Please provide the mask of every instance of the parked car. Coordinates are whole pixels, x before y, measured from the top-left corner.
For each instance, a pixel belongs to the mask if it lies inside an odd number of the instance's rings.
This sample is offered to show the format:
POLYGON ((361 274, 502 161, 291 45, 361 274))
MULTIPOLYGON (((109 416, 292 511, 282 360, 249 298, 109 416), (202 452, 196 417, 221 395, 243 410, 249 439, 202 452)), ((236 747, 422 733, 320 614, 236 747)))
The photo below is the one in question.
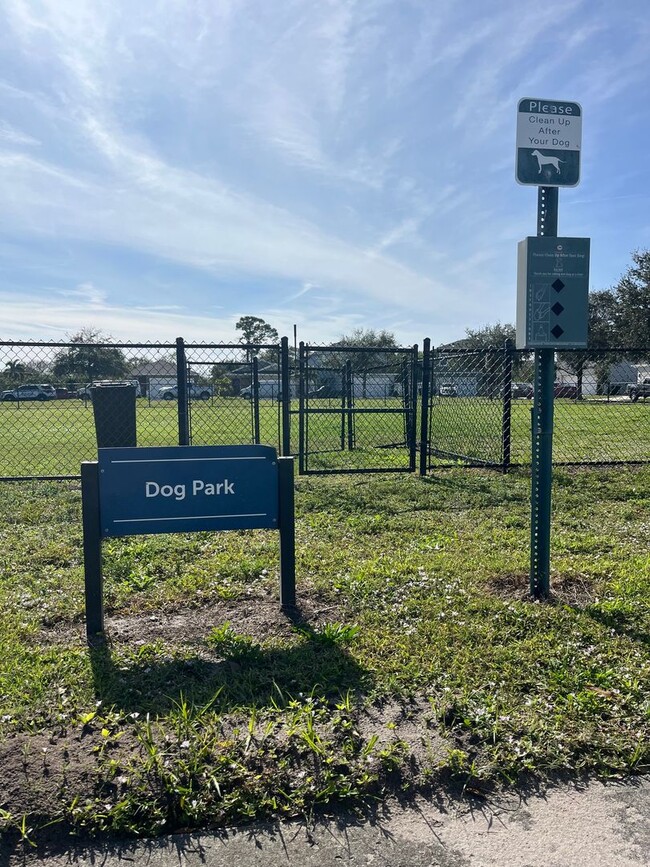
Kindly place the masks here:
POLYGON ((56 392, 53 386, 48 384, 23 384, 13 389, 2 391, 0 398, 3 401, 16 401, 35 400, 42 401, 51 400, 56 398, 56 392))
MULTIPOLYGON (((281 383, 276 380, 263 380, 258 383, 258 395, 260 399, 271 399, 282 400, 281 383)), ((240 391, 240 397, 250 400, 253 395, 253 388, 251 384, 240 391)))
POLYGON ((103 380, 99 381, 94 381, 79 389, 78 389, 76 394, 80 399, 87 400, 92 398, 92 394, 91 389, 112 386, 129 386, 135 389, 136 396, 139 396, 140 392, 140 384, 138 380, 103 380))
POLYGON ((639 383, 629 385, 627 389, 627 393, 631 401, 636 402, 641 398, 645 399, 650 397, 650 377, 645 377, 643 381, 639 383))
POLYGON ((56 387, 55 390, 57 399, 67 399, 76 398, 77 396, 76 392, 62 387, 56 387))
POLYGON ((554 398, 566 398, 576 400, 578 397, 578 390, 575 384, 556 382, 554 385, 554 398))
MULTIPOLYGON (((190 399, 209 400, 213 394, 213 390, 211 386, 205 385, 198 385, 194 383, 188 383, 188 391, 190 399)), ((178 397, 178 387, 174 385, 172 386, 165 386, 159 389, 157 395, 158 399, 171 400, 176 400, 178 397)))
POLYGON ((511 390, 512 398, 517 398, 532 399, 534 395, 534 389, 532 383, 518 382, 513 382, 511 390))
POLYGON ((456 387, 452 384, 443 384, 439 387, 439 396, 455 397, 459 396, 456 387))

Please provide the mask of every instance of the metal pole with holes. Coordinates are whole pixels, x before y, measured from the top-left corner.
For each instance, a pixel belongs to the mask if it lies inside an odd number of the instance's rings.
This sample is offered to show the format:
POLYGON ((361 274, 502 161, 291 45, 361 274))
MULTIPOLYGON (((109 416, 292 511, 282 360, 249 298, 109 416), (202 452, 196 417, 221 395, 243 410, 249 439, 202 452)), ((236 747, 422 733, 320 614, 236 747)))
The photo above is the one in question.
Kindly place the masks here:
MULTIPOLYGON (((553 427, 554 403, 554 351, 550 349, 540 349, 535 351, 534 399, 532 417, 531 515, 530 593, 536 598, 546 598, 550 590, 550 553, 553 427)), ((538 213, 537 236, 558 237, 558 188, 538 187, 538 213)))

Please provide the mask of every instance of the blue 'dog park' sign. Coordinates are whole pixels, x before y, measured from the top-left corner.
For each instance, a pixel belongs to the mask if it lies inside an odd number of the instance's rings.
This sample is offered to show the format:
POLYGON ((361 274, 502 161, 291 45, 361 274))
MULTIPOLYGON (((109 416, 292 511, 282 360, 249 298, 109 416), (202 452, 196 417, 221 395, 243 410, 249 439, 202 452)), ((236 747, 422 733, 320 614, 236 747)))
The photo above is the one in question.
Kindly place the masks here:
POLYGON ((101 537, 109 537, 142 534, 264 528, 278 529, 279 510, 277 453, 271 446, 189 446, 98 449, 100 531, 101 537))

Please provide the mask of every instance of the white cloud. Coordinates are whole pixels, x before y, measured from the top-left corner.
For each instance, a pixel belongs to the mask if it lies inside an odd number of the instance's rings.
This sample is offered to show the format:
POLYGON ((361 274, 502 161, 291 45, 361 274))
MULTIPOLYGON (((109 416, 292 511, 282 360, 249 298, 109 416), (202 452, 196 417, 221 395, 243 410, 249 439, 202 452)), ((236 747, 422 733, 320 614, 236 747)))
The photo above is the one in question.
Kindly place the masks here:
MULTIPOLYGON (((621 17, 603 0, 550 0, 544 6, 525 0, 515 9, 499 0, 436 0, 333 0, 268 3, 263 0, 153 0, 146 5, 107 0, 6 0, 8 29, 1 35, 15 63, 0 86, 0 170, 4 222, 13 232, 7 243, 48 247, 53 274, 47 274, 47 255, 38 260, 43 280, 27 256, 15 282, 17 292, 41 286, 32 308, 13 308, 24 328, 45 297, 57 302, 41 314, 42 328, 60 328, 59 308, 75 317, 102 316, 109 330, 173 327, 175 319, 199 328, 175 277, 165 281, 167 262, 197 270, 195 294, 211 274, 218 286, 260 284, 254 312, 271 311, 285 322, 346 332, 358 324, 395 323, 409 333, 427 320, 457 333, 484 320, 513 318, 503 308, 514 277, 514 243, 535 221, 513 180, 514 112, 519 96, 562 88, 585 106, 585 155, 607 156, 616 149, 618 164, 630 164, 624 153, 631 130, 648 131, 642 100, 630 106, 629 128, 616 127, 609 113, 627 93, 648 89, 646 4, 634 1, 621 17), (160 282, 154 305, 137 314, 123 290, 148 256, 160 282), (66 268, 71 283, 46 295, 42 288, 60 283, 57 257, 74 258, 65 246, 87 250, 84 266, 66 268), (100 254, 113 249, 115 278, 86 264, 99 244, 100 254)), ((205 327, 217 335, 222 327, 231 332, 236 290, 206 293, 205 311, 218 311, 205 327)), ((619 172, 619 185, 607 190, 608 198, 644 181, 619 172)), ((582 173, 586 181, 599 173, 595 159, 582 173)), ((5 261, 4 287, 13 284, 5 261)))
POLYGON ((24 231, 122 245, 199 268, 243 274, 262 274, 357 291, 376 302, 389 301, 408 305, 424 294, 432 302, 446 292, 444 286, 386 257, 370 253, 324 233, 316 227, 262 201, 236 193, 224 186, 194 173, 173 168, 148 155, 131 150, 94 119, 89 126, 93 139, 113 165, 116 177, 107 183, 96 179, 82 179, 43 162, 19 155, 0 158, 0 178, 16 192, 6 211, 24 231))
POLYGON ((0 143, 4 142, 10 145, 19 146, 37 146, 41 144, 39 140, 17 129, 7 122, 0 120, 0 143))

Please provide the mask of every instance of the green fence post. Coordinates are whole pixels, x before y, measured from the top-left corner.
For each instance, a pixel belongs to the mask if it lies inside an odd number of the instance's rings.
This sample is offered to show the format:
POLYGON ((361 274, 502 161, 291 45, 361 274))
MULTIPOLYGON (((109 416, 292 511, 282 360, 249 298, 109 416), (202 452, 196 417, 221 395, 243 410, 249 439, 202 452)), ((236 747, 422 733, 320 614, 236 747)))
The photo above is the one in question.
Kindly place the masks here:
POLYGON ((420 406, 420 441, 419 472, 420 476, 426 476, 428 467, 429 433, 429 390, 431 371, 430 372, 431 360, 431 343, 430 338, 425 338, 423 342, 422 375, 422 386, 420 406))
POLYGON ((252 360, 252 392, 253 414, 253 428, 254 444, 260 444, 260 408, 259 385, 258 359, 255 355, 252 360))
POLYGON ((281 410, 281 453, 284 457, 291 455, 291 386, 289 352, 289 343, 287 337, 282 337, 280 349, 280 375, 282 395, 281 410))
POLYGON ((409 462, 409 472, 415 472, 416 468, 416 426, 418 399, 418 344, 413 344, 412 351, 410 386, 411 394, 407 428, 408 432, 409 462))
POLYGON ((353 428, 354 420, 353 416, 354 394, 354 382, 352 368, 352 362, 348 359, 345 366, 346 372, 346 388, 347 416, 347 446, 349 451, 354 450, 354 435, 353 428))
POLYGON ((299 412, 299 474, 304 474, 306 467, 306 453, 307 445, 306 441, 305 418, 306 411, 305 402, 305 345, 302 340, 299 344, 299 392, 298 396, 299 412))
POLYGON ((513 343, 511 339, 506 339, 504 346, 504 363, 503 378, 502 401, 502 470, 505 475, 510 468, 511 458, 511 427, 512 393, 513 343))

